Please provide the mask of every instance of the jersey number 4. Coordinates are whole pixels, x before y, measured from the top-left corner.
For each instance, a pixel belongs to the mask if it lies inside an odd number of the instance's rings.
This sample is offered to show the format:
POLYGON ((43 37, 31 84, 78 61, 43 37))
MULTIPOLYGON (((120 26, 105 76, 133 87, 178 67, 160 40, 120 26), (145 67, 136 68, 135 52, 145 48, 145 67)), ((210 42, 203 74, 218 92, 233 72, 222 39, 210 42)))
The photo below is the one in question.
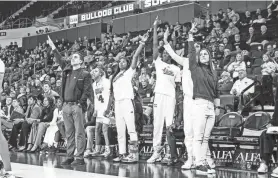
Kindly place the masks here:
POLYGON ((99 95, 98 100, 102 103, 104 103, 104 99, 102 95, 99 95))

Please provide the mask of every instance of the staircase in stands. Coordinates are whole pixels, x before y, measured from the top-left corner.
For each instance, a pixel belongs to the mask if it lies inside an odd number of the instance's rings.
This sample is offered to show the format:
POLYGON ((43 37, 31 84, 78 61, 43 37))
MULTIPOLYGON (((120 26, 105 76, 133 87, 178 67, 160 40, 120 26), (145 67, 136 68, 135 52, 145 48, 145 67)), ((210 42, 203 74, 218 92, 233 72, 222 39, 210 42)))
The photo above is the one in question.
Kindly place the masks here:
MULTIPOLYGON (((11 18, 14 18, 18 16, 19 15, 31 6, 36 2, 37 2, 37 0, 33 0, 31 1, 27 4, 21 8, 13 14, 9 17, 11 18)), ((3 21, 0 25, 0 27, 5 24, 5 23, 7 19, 3 21)))

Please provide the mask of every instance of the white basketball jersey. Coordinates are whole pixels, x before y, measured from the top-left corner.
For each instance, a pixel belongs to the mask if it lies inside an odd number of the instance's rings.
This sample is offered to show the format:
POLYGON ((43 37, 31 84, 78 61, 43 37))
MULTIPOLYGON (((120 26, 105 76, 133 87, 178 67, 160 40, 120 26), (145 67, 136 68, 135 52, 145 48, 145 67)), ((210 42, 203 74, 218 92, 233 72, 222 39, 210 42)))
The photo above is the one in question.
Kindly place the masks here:
POLYGON ((106 77, 102 77, 100 81, 98 83, 96 82, 93 83, 94 95, 94 99, 95 109, 97 112, 97 117, 104 117, 103 114, 107 107, 109 101, 110 91, 110 80, 105 78, 106 77))

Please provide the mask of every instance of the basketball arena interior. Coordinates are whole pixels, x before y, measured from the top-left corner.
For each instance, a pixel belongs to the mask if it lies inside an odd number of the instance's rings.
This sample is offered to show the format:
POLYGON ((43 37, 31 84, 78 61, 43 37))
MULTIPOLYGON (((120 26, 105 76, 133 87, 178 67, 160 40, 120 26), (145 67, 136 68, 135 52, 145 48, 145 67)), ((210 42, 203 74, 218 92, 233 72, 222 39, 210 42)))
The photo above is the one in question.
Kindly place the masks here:
POLYGON ((86 1, 73 0, 67 1, 33 1, 0 1, 0 60, 4 72, 1 93, 1 128, 3 139, 0 135, 0 177, 33 178, 41 177, 48 178, 94 177, 99 178, 119 177, 142 178, 199 178, 203 177, 230 178, 259 178, 278 177, 278 107, 276 103, 278 96, 278 2, 269 0, 265 1, 194 1, 170 0, 86 1))

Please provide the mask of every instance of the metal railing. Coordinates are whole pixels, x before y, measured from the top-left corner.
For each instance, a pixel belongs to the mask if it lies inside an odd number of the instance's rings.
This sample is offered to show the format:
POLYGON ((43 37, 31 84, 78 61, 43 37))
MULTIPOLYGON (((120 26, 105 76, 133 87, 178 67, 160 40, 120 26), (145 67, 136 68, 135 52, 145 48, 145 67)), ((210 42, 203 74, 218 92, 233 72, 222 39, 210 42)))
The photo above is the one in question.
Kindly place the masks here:
MULTIPOLYGON (((257 76, 255 80, 255 81, 243 90, 240 95, 241 99, 241 101, 240 101, 243 107, 243 109, 244 109, 249 106, 252 102, 263 94, 262 85, 262 84, 259 80, 258 82, 257 76), (244 103, 244 100, 243 96, 246 91, 247 91, 252 87, 256 85, 257 84, 259 84, 260 88, 260 91, 256 94, 254 95, 256 96, 252 96, 252 98, 246 103, 244 103)), ((260 104, 262 108, 262 111, 264 111, 264 106, 261 102, 260 104)))

